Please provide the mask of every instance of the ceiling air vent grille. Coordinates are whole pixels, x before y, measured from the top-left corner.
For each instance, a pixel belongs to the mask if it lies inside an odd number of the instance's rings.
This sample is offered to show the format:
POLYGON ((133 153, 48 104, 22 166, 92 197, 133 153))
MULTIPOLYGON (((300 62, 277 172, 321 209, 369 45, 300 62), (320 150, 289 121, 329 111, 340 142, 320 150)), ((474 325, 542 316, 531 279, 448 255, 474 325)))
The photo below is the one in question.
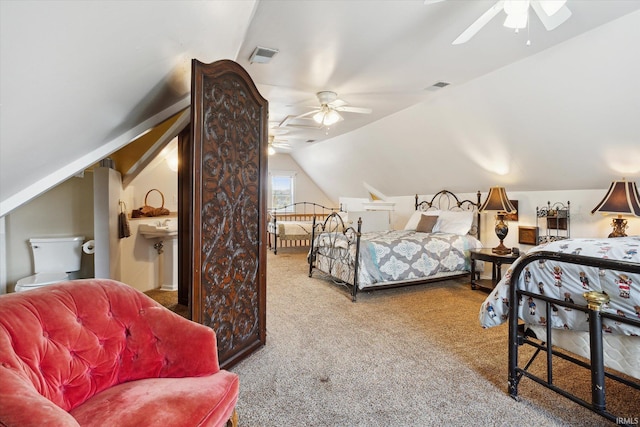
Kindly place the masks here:
POLYGON ((428 87, 424 90, 431 91, 436 91, 449 85, 450 85, 450 83, 442 81, 438 81, 440 82, 437 82, 431 86, 428 87))
POLYGON ((254 50, 249 59, 250 63, 266 63, 270 62, 273 56, 280 51, 276 49, 257 46, 254 50))

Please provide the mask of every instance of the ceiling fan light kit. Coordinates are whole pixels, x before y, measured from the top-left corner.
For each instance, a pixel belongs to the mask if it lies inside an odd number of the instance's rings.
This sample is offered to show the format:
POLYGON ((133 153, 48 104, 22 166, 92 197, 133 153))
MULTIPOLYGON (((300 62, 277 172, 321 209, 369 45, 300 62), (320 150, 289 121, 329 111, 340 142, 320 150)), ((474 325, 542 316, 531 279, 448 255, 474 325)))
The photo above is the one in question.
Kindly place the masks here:
POLYGON ((522 29, 526 28, 528 21, 528 17, 529 1, 527 0, 522 1, 514 0, 506 0, 504 4, 504 10, 507 15, 503 25, 508 28, 517 29, 522 29))
POLYGON ((339 113, 332 109, 327 106, 323 106, 322 110, 314 114, 313 118, 315 122, 324 126, 330 126, 336 123, 342 119, 339 113))
POLYGON ((474 22, 451 43, 455 45, 467 42, 502 10, 507 14, 503 26, 517 30, 527 28, 529 21, 529 8, 532 8, 548 32, 563 24, 571 15, 571 11, 566 7, 566 0, 499 0, 474 22))
POLYGON ((316 93, 320 106, 315 108, 311 111, 295 116, 294 119, 299 119, 311 117, 316 124, 326 128, 337 123, 338 122, 344 120, 339 112, 345 112, 365 114, 369 114, 373 111, 370 108, 356 107, 349 106, 345 101, 337 98, 337 93, 332 91, 321 91, 316 93))

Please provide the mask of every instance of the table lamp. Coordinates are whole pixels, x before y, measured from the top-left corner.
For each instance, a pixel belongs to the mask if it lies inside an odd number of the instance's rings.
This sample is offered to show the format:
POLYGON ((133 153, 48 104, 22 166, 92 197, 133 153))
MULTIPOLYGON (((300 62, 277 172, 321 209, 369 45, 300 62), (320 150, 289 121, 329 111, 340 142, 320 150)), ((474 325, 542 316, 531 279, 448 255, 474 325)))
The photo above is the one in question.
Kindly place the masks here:
POLYGON ((512 253, 510 249, 504 246, 503 241, 506 237, 508 233, 508 225, 504 222, 505 215, 515 213, 516 210, 509 200, 505 190, 503 187, 491 187, 487 198, 479 209, 480 212, 493 211, 497 211, 496 218, 497 220, 495 228, 496 234, 500 241, 499 245, 491 250, 492 252, 497 254, 504 255, 512 253))
POLYGON ((623 215, 640 217, 640 196, 635 182, 629 182, 624 179, 613 181, 608 191, 605 196, 591 212, 593 215, 596 211, 605 214, 614 214, 618 216, 612 220, 613 231, 607 237, 622 237, 626 236, 627 220, 622 217, 623 215))

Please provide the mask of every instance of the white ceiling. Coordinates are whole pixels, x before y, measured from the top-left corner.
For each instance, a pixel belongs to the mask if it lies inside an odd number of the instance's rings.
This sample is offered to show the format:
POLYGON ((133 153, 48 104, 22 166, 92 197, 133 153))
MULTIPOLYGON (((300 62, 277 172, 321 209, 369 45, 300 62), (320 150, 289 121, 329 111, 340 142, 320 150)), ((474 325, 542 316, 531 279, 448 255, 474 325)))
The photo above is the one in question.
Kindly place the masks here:
MULTIPOLYGON (((293 157, 329 196, 352 195, 364 180, 391 196, 430 191, 434 176, 424 178, 424 167, 408 171, 404 165, 413 163, 418 148, 459 158, 461 151, 478 153, 461 159, 461 166, 476 165, 492 146, 464 148, 459 136, 461 123, 465 134, 487 142, 491 135, 535 135, 514 158, 518 163, 507 180, 517 189, 546 188, 533 171, 512 173, 553 157, 530 147, 558 140, 558 126, 547 128, 548 119, 571 118, 573 136, 594 148, 593 136, 608 130, 589 132, 594 120, 580 121, 586 103, 598 104, 588 93, 612 93, 602 116, 612 128, 624 129, 622 149, 631 148, 632 160, 640 139, 633 108, 638 106, 637 86, 640 1, 568 0, 573 15, 566 23, 548 33, 534 16, 529 31, 515 34, 501 25, 504 15, 496 17, 467 44, 452 46, 450 42, 495 2, 451 0, 425 6, 424 1, 229 1, 196 1, 120 2, 0 1, 0 215, 118 149, 143 130, 188 105, 190 58, 208 62, 229 57, 245 67, 270 103, 270 121, 276 123, 309 110, 308 106, 317 105, 316 91, 332 90, 351 105, 374 109, 371 115, 343 113, 345 120, 328 130, 287 127, 285 137, 294 147, 293 157), (249 64, 248 57, 257 45, 279 49, 271 64, 249 64), (591 37, 598 27, 631 13, 615 46, 606 38, 617 35, 615 22, 591 37), (569 95, 581 94, 576 101, 551 95, 556 70, 569 95), (534 123, 521 113, 507 123, 503 120, 521 109, 537 116, 534 123), (425 90, 440 80, 452 85, 437 91, 425 90), (421 181, 421 188, 411 189, 405 183, 421 181), (333 177, 328 173, 337 167, 342 172, 333 177), (578 67, 566 62, 568 57, 577 60, 578 67), (589 56, 590 49, 607 57, 589 56)), ((584 160, 571 162, 571 170, 564 175, 569 189, 609 181, 612 171, 570 147, 561 149, 562 157, 586 158, 595 175, 585 173, 584 160)), ((496 178, 484 168, 457 184, 465 191, 488 187, 496 178)), ((439 178, 438 188, 460 179, 458 172, 439 178)), ((438 158, 424 160, 445 169, 442 161, 438 158)), ((310 121, 290 120, 301 125, 310 121)))
POLYGON ((407 1, 264 1, 259 4, 239 53, 238 62, 247 69, 270 104, 270 122, 275 124, 309 111, 318 104, 316 92, 326 90, 337 92, 339 97, 351 105, 374 109, 371 115, 343 113, 344 120, 328 130, 317 128, 311 117, 288 122, 315 128, 311 130, 285 126, 287 134, 280 139, 288 139, 294 150, 309 139, 319 141, 346 133, 434 96, 436 92, 425 90, 441 80, 452 84, 446 90, 525 58, 640 8, 639 1, 569 0, 567 4, 572 12, 571 18, 555 30, 547 32, 536 15, 532 15, 530 29, 517 34, 502 25, 505 15, 503 11, 466 44, 452 46, 451 42, 496 2, 451 0, 427 5, 422 0, 407 1), (280 50, 269 64, 250 64, 248 60, 256 45, 280 50), (526 47, 527 36, 532 44, 526 47))

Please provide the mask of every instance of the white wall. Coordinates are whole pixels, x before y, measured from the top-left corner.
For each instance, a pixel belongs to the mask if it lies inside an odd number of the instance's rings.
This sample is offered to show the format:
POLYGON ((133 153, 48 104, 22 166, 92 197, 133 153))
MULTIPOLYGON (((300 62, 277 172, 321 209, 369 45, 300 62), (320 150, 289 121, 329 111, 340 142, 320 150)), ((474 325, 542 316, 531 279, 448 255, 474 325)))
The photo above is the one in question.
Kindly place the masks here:
POLYGON ((630 55, 625 49, 630 40, 640 40, 640 12, 634 12, 613 23, 607 24, 534 55, 463 84, 452 81, 452 85, 430 95, 426 101, 349 133, 314 144, 295 152, 292 156, 329 197, 361 197, 367 195, 361 183, 365 181, 389 196, 400 196, 414 192, 437 192, 445 185, 452 191, 473 191, 476 185, 486 189, 495 184, 522 191, 591 189, 608 186, 612 180, 624 177, 640 182, 640 130, 637 113, 640 109, 640 62, 638 55, 630 55))
MULTIPOLYGON (((295 172, 296 176, 294 190, 294 200, 297 202, 303 202, 303 201, 316 203, 328 207, 338 207, 337 201, 330 199, 302 169, 292 157, 288 154, 276 154, 269 157, 268 162, 269 176, 276 171, 295 172)), ((268 194, 271 194, 270 179, 269 184, 268 194)), ((268 207, 272 207, 270 198, 268 201, 268 207)))
POLYGON ((94 269, 95 277, 109 279, 120 280, 120 267, 119 258, 120 254, 118 242, 119 201, 122 193, 122 180, 120 172, 106 167, 96 167, 94 171, 94 185, 93 189, 94 199, 94 250, 94 269))
MULTIPOLYGON (((144 218, 137 219, 129 219, 131 235, 130 237, 119 240, 120 266, 120 280, 141 291, 161 288, 162 262, 168 251, 160 255, 153 247, 154 241, 146 238, 138 233, 138 227, 140 223, 147 222, 155 218, 144 218)), ((178 206, 177 201, 178 189, 176 172, 171 170, 163 156, 158 156, 124 189, 122 197, 127 206, 127 213, 130 218, 132 209, 138 209, 144 205, 146 194, 152 189, 156 189, 163 193, 165 200, 164 207, 171 211, 171 216, 156 217, 156 219, 176 218, 178 206)), ((148 195, 147 203, 155 207, 160 207, 163 199, 158 192, 154 191, 148 195)), ((169 152, 173 148, 170 143, 169 152)))
MULTIPOLYGON (((536 226, 536 207, 546 207, 547 202, 571 202, 570 219, 570 233, 571 237, 581 238, 596 237, 600 238, 607 237, 612 229, 610 216, 606 217, 600 214, 591 215, 591 211, 604 196, 607 189, 595 190, 540 191, 522 192, 510 191, 507 187, 507 194, 511 200, 517 200, 519 205, 517 222, 508 222, 509 233, 503 244, 508 247, 519 247, 523 250, 527 250, 533 246, 518 244, 518 226, 536 226)), ((395 229, 402 229, 414 210, 415 195, 398 197, 390 197, 389 201, 396 201, 396 208, 393 214, 392 224, 395 229)), ((485 247, 495 247, 500 242, 494 232, 495 220, 491 213, 481 213, 481 241, 485 247)), ((640 235, 640 218, 628 218, 629 229, 625 232, 629 235, 640 235)), ((475 202, 477 193, 460 193, 458 196, 475 202)), ((481 201, 485 200, 488 190, 481 190, 481 201)), ((420 201, 431 198, 420 195, 420 201)))
MULTIPOLYGON (((31 252, 27 240, 32 237, 50 237, 82 235, 87 240, 93 239, 93 176, 92 172, 86 172, 83 178, 71 178, 16 209, 5 216, 6 262, 7 291, 13 291, 16 280, 33 274, 33 266, 31 252)), ((79 277, 94 277, 93 255, 83 254, 81 271, 77 273, 79 277)))

